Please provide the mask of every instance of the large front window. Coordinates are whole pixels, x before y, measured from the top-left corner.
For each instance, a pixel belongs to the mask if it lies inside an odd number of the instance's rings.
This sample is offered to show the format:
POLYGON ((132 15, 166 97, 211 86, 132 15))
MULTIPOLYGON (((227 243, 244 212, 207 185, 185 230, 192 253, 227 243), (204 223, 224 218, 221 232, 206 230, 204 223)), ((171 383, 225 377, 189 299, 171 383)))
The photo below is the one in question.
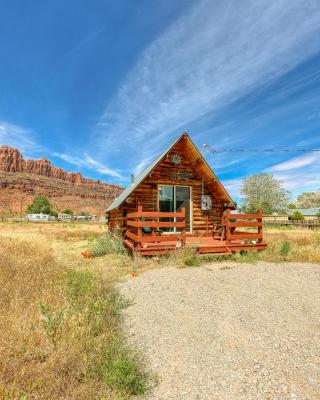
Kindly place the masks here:
MULTIPOLYGON (((182 208, 186 208, 186 231, 191 233, 191 187, 187 186, 179 186, 159 185, 159 212, 179 212, 182 208)), ((178 232, 182 229, 178 228, 164 228, 162 229, 168 232, 178 232)), ((162 221, 174 222, 175 218, 162 218, 162 221)))

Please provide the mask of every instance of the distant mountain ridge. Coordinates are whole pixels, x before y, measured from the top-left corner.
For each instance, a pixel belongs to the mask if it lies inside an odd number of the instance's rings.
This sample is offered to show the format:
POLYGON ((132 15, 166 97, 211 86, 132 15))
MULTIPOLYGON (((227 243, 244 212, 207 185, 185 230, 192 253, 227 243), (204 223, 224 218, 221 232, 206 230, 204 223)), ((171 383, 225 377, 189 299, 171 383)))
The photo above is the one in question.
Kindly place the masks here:
POLYGON ((97 214, 103 214, 105 209, 112 201, 116 197, 120 194, 123 188, 114 184, 103 183, 98 180, 84 178, 80 173, 66 172, 63 168, 55 167, 47 158, 41 158, 37 160, 26 160, 18 149, 7 146, 0 146, 0 211, 4 209, 14 212, 21 212, 21 208, 25 209, 32 200, 32 197, 39 194, 47 196, 54 205, 59 211, 64 208, 73 208, 75 212, 84 211, 97 214), (22 197, 25 204, 22 205, 22 197))
POLYGON ((0 146, 0 171, 7 172, 24 172, 60 179, 76 184, 99 184, 110 186, 115 186, 117 185, 104 184, 97 180, 84 178, 79 172, 75 173, 68 173, 63 169, 58 167, 54 167, 50 161, 44 157, 37 160, 25 160, 18 149, 7 146, 0 146))

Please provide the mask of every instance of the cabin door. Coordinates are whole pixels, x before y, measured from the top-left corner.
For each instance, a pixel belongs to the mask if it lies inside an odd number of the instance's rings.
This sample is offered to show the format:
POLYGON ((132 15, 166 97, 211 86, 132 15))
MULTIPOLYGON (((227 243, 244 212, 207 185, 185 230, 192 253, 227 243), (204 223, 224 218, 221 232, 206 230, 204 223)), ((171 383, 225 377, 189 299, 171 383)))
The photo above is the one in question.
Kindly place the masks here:
MULTIPOLYGON (((179 186, 163 185, 159 185, 158 190, 158 208, 160 212, 176 212, 181 211, 182 207, 186 209, 186 231, 191 233, 191 200, 192 195, 191 191, 191 187, 187 186, 179 186)), ((165 231, 170 232, 178 232, 182 230, 179 228, 164 228, 165 231)), ((163 221, 167 221, 174 222, 174 218, 162 218, 163 221)))

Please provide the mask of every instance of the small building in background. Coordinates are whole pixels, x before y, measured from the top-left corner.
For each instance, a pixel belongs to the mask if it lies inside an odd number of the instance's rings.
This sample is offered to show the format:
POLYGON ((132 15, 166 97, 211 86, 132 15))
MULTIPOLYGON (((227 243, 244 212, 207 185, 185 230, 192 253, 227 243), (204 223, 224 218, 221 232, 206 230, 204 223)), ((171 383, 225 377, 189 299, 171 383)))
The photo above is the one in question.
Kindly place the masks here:
POLYGON ((270 215, 263 215, 263 220, 266 221, 288 221, 289 217, 289 215, 284 213, 274 213, 270 215))
POLYGON ((264 215, 263 218, 264 221, 288 221, 292 218, 291 217, 295 212, 299 212, 304 218, 304 220, 308 221, 312 220, 316 220, 318 219, 318 215, 320 211, 320 208, 306 208, 304 209, 300 208, 296 208, 294 209, 289 209, 284 213, 274 213, 271 215, 264 215))
POLYGON ((307 208, 303 209, 301 208, 298 208, 294 209, 290 209, 288 210, 289 218, 290 220, 290 216, 295 212, 298 212, 303 216, 305 220, 313 220, 318 219, 318 215, 320 211, 320 208, 307 208))
POLYGON ((72 215, 68 214, 58 214, 58 220, 61 221, 71 221, 72 219, 72 215))
POLYGON ((91 219, 92 218, 88 215, 78 215, 77 217, 76 215, 76 220, 79 221, 87 221, 91 219))
POLYGON ((40 213, 38 214, 27 214, 27 217, 26 217, 29 222, 46 222, 51 220, 49 214, 44 214, 40 213))

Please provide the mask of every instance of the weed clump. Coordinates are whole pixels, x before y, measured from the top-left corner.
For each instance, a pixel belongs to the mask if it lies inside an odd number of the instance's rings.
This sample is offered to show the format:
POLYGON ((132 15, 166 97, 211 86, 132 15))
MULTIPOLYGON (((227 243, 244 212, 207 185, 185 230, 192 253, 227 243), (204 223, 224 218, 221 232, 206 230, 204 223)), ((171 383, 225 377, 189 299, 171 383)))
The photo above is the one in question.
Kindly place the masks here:
POLYGON ((93 257, 99 257, 108 254, 124 254, 127 252, 125 246, 121 237, 117 233, 107 232, 104 236, 100 237, 94 241, 90 249, 90 252, 93 257))
POLYGON ((260 260, 260 255, 258 251, 256 250, 246 250, 248 251, 243 251, 236 253, 231 256, 231 259, 237 262, 244 263, 250 263, 254 264, 260 260))
POLYGON ((102 352, 95 372, 110 386, 117 388, 120 392, 124 392, 136 396, 145 394, 148 388, 148 377, 145 372, 141 368, 141 359, 123 344, 116 341, 110 345, 105 347, 102 352))
POLYGON ((281 244, 280 251, 280 255, 285 258, 289 255, 291 248, 290 242, 286 241, 285 241, 281 244))
POLYGON ((186 250, 183 255, 183 262, 185 266, 189 266, 190 267, 195 266, 199 266, 201 263, 201 261, 199 257, 196 252, 196 249, 190 248, 191 249, 186 249, 186 250))

